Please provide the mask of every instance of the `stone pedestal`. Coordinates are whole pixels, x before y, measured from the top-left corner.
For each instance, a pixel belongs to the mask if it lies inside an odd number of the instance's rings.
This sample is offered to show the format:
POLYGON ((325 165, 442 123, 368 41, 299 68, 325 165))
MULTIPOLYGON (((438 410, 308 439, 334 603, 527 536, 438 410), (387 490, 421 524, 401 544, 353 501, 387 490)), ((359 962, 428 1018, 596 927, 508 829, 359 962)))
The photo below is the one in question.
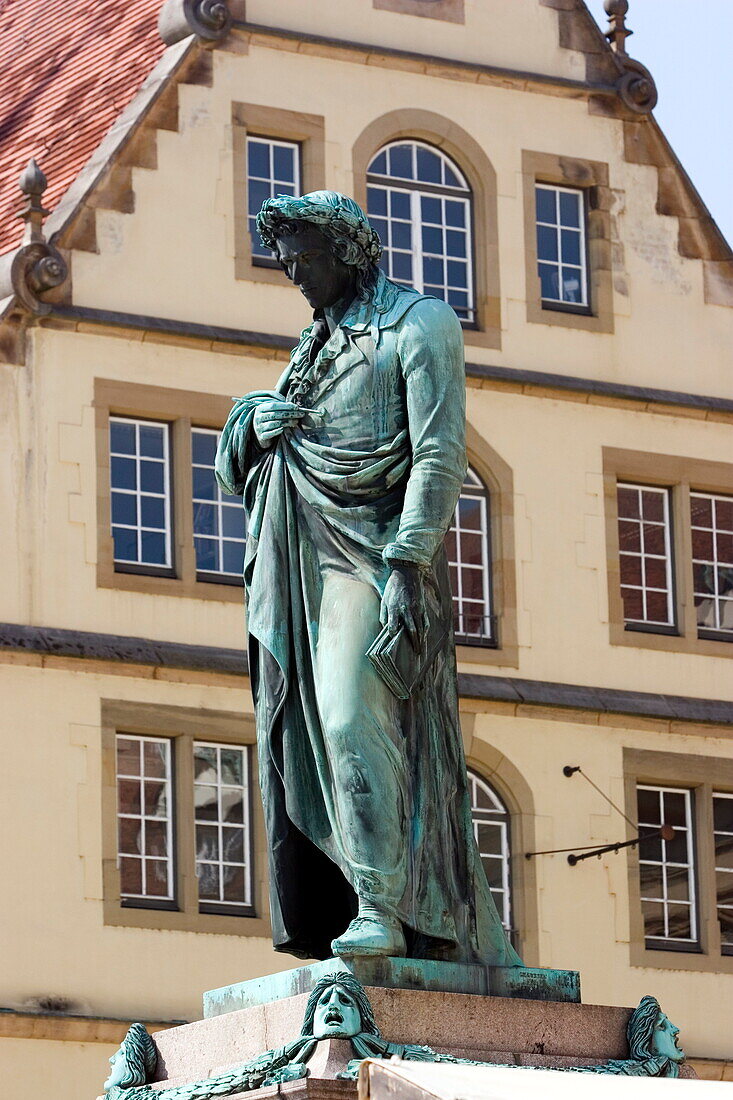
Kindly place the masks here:
MULTIPOLYGON (((211 991, 204 996, 205 1019, 155 1034, 158 1062, 153 1087, 163 1089, 209 1079, 299 1038, 309 994, 320 977, 348 969, 362 982, 382 1037, 394 1044, 428 1046, 437 1052, 482 1062, 550 1068, 590 1065, 628 1057, 626 1029, 631 1009, 580 1004, 578 974, 568 972, 468 967, 406 959, 332 960, 211 991)), ((257 1090, 257 1097, 286 1092, 316 1100, 335 1100, 356 1095, 356 1082, 337 1079, 355 1056, 350 1039, 321 1040, 308 1063, 308 1078, 257 1090)))
MULTIPOLYGON (((269 1049, 281 1047, 299 1035, 309 993, 320 976, 346 969, 355 974, 364 986, 382 1036, 395 1043, 428 1045, 436 1051, 474 1060, 548 1066, 594 1063, 627 1056, 625 1031, 630 1009, 580 1005, 578 975, 568 972, 471 967, 403 959, 360 959, 347 962, 336 959, 211 991, 204 995, 205 1020, 156 1034, 159 1057, 157 1080, 165 1087, 208 1078, 269 1049)), ((354 1055, 348 1040, 322 1041, 309 1064, 309 1079, 279 1087, 297 1091, 331 1080, 339 1092, 356 1088, 352 1083, 334 1080, 354 1055)))

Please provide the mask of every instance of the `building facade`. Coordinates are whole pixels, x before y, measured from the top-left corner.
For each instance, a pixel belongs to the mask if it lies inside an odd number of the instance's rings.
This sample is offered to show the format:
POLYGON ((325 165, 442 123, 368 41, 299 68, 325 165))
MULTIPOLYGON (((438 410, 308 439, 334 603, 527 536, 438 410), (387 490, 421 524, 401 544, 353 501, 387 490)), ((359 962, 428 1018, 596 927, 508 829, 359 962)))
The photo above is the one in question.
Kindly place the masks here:
POLYGON ((140 0, 95 39, 81 8, 68 38, 99 80, 90 93, 79 76, 60 101, 36 91, 36 124, 8 146, 19 162, 0 199, 8 257, 0 335, 3 420, 0 669, 4 715, 6 883, 0 1029, 5 1079, 20 1089, 29 1076, 63 1100, 100 1091, 106 1062, 131 1019, 159 1026, 199 1016, 201 991, 298 964, 271 950, 267 910, 266 855, 244 644, 241 573, 244 533, 241 505, 215 488, 212 456, 233 395, 273 386, 309 312, 252 232, 252 216, 267 195, 333 188, 357 197, 386 245, 382 264, 393 278, 450 301, 465 328, 470 469, 449 539, 464 734, 479 845, 501 916, 527 964, 580 970, 584 1002, 631 1005, 652 991, 681 1030, 687 1052, 710 1075, 730 1074, 733 995, 733 505, 733 257, 652 116, 654 84, 625 54, 622 16, 607 41, 580 0, 325 0, 318 4, 230 0, 231 27, 177 26, 177 8, 166 8, 166 47, 157 36, 158 0, 140 0), (51 211, 43 230, 39 179, 14 182, 32 152, 47 174, 51 211), (648 840, 571 865, 566 857, 632 840, 640 830, 648 840), (53 279, 38 273, 37 258, 61 258, 53 279), (18 210, 26 209, 25 245, 12 228, 18 210))

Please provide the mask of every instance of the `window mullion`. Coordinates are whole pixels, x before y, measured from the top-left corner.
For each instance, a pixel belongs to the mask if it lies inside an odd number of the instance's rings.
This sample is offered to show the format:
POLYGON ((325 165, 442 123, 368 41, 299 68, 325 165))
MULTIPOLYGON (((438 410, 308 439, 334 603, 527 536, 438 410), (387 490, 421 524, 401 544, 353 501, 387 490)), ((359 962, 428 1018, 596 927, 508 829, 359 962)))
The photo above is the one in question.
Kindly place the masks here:
POLYGON ((697 625, 694 600, 694 580, 691 518, 690 483, 685 481, 670 492, 672 509, 670 528, 673 540, 671 548, 676 595, 677 613, 675 617, 680 634, 693 641, 697 640, 697 625))
POLYGON ((186 734, 172 739, 171 749, 174 754, 173 769, 175 794, 174 835, 174 849, 177 889, 176 894, 180 911, 192 915, 198 912, 198 881, 196 875, 195 849, 193 744, 192 737, 186 734))
POLYGON ((170 470, 171 488, 170 495, 172 511, 169 526, 173 552, 172 563, 178 576, 187 583, 195 583, 196 575, 195 553, 193 538, 193 525, 191 441, 191 420, 187 417, 180 417, 174 421, 170 428, 170 445, 171 453, 170 470))
POLYGON ((422 293, 424 292, 424 274, 421 205, 421 193, 413 190, 410 194, 414 266, 413 271, 413 278, 415 289, 422 293))
POLYGON ((706 781, 695 788, 694 818, 696 827, 697 869, 696 880, 697 912, 699 927, 699 938, 702 950, 712 956, 721 956, 721 939, 717 913, 717 902, 712 785, 706 781))

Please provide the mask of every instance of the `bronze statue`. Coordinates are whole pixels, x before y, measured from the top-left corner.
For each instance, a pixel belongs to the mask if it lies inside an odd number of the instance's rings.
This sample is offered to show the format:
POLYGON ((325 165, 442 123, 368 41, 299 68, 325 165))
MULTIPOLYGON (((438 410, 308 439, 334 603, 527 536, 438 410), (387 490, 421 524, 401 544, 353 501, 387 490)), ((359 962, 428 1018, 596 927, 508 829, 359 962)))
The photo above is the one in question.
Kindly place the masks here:
POLYGON ((221 438, 216 469, 225 491, 243 494, 249 528, 244 569, 251 676, 257 722, 261 785, 269 840, 272 927, 275 948, 302 957, 389 955, 502 965, 521 965, 501 926, 474 843, 459 720, 449 578, 444 543, 465 475, 465 382, 462 333, 457 317, 447 303, 393 283, 377 267, 381 246, 362 209, 348 197, 329 191, 266 200, 256 222, 262 238, 315 312, 274 391, 256 391, 236 402, 221 438))

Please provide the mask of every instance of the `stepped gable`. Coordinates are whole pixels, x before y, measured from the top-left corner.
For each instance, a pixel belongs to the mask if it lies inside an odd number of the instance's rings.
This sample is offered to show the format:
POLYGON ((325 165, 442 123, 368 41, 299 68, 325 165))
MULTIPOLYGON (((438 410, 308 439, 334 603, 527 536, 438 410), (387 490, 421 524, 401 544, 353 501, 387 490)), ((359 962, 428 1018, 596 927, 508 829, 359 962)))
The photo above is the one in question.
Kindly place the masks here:
POLYGON ((122 111, 137 92, 165 49, 156 27, 162 0, 13 0, 0 0, 0 145, 3 154, 0 166, 0 255, 18 246, 24 225, 17 217, 22 203, 17 180, 31 157, 36 158, 50 182, 43 203, 52 210, 122 111))

